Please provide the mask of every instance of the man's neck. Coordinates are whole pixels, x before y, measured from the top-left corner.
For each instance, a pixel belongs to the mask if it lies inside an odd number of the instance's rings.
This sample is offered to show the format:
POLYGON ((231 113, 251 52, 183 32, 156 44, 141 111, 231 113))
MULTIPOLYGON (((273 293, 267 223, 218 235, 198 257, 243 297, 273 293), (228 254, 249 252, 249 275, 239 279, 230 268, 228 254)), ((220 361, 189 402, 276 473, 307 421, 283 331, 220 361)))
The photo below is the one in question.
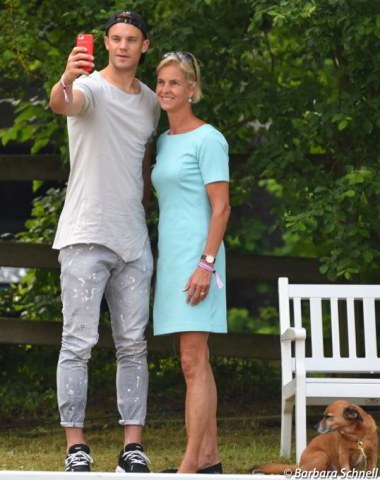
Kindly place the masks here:
POLYGON ((140 93, 141 89, 138 81, 135 76, 136 71, 131 72, 127 71, 122 72, 114 69, 111 65, 109 65, 100 71, 101 76, 108 82, 113 85, 117 87, 123 91, 127 93, 136 94, 140 93))

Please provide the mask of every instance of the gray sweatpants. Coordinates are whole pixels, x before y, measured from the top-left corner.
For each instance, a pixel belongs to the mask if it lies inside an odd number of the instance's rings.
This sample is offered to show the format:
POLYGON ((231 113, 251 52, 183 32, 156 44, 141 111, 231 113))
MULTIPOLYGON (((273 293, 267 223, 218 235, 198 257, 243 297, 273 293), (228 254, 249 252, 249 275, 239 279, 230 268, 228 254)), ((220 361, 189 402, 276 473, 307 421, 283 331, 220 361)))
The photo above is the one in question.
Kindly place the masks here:
POLYGON ((108 304, 111 317, 112 333, 116 348, 117 368, 116 382, 118 407, 121 418, 120 425, 145 425, 148 382, 147 353, 145 330, 149 316, 149 307, 150 285, 153 268, 153 262, 149 241, 147 241, 141 257, 135 261, 126 263, 113 251, 103 246, 94 244, 78 244, 66 247, 61 250, 59 256, 61 267, 61 285, 63 309, 63 327, 62 344, 57 367, 57 394, 62 427, 83 427, 87 400, 88 366, 92 348, 98 342, 98 329, 101 301, 104 294, 108 304))

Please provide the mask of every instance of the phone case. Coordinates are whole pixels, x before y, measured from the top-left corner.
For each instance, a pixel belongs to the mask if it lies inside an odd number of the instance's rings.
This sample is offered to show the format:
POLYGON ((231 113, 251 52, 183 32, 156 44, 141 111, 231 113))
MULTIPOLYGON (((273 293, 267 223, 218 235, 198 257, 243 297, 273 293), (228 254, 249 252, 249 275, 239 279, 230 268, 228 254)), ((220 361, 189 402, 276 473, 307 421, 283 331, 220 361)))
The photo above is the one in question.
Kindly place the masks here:
MULTIPOLYGON (((94 50, 93 35, 91 34, 87 34, 81 33, 77 35, 76 44, 78 46, 86 47, 87 48, 87 52, 85 52, 92 55, 94 54, 94 50)), ((91 72, 93 68, 89 67, 82 67, 85 71, 91 72)))

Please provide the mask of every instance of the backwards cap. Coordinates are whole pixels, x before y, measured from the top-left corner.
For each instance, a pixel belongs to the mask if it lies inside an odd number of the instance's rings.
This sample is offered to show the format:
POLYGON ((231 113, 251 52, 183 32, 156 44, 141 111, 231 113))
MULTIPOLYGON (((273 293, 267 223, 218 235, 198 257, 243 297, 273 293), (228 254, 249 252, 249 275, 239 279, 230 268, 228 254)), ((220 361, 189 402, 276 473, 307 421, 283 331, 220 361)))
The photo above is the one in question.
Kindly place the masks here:
POLYGON ((148 28, 142 16, 138 14, 131 11, 119 11, 109 18, 109 19, 105 25, 105 30, 106 36, 110 28, 114 25, 118 23, 124 23, 133 25, 137 28, 142 32, 145 39, 147 38, 147 32, 148 28))

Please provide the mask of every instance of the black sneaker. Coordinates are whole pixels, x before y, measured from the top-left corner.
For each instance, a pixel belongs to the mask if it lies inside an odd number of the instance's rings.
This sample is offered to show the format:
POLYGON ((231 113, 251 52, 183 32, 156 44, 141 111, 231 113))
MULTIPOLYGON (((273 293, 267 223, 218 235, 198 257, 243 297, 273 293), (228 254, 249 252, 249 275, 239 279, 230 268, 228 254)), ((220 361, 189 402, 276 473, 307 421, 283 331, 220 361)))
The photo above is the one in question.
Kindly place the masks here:
POLYGON ((116 469, 116 473, 126 473, 130 472, 137 473, 149 473, 150 471, 148 465, 150 461, 146 454, 144 453, 143 448, 140 444, 136 443, 132 443, 125 446, 120 453, 119 458, 118 465, 116 469))
POLYGON ((65 461, 65 472, 91 472, 90 464, 94 462, 90 454, 90 450, 88 446, 84 444, 77 444, 70 447, 67 455, 65 461))

